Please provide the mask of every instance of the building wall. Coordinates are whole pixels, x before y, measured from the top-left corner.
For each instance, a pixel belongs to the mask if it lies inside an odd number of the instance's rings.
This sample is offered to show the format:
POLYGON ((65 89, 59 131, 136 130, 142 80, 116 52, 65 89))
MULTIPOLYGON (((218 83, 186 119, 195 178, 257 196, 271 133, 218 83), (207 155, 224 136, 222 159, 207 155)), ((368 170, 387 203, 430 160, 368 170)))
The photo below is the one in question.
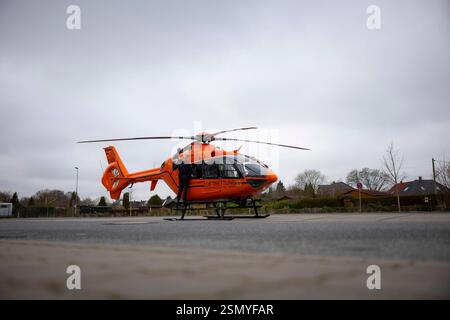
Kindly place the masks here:
POLYGON ((12 204, 10 203, 0 203, 0 216, 12 216, 12 204))

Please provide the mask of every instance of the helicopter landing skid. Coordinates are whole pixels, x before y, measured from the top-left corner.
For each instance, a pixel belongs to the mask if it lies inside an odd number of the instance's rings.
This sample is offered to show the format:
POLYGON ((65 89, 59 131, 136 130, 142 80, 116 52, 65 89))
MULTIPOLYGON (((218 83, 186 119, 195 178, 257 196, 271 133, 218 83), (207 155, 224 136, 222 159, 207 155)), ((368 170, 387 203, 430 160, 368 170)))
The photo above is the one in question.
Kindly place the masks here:
MULTIPOLYGON (((198 218, 164 218, 164 220, 169 221, 206 221, 210 219, 198 218)), ((228 216, 221 219, 217 218, 219 217, 214 216, 213 218, 214 218, 217 220, 232 220, 235 218, 230 216, 228 216)))
POLYGON ((260 202, 260 199, 254 199, 250 198, 242 204, 235 206, 230 207, 227 204, 234 201, 227 199, 212 201, 191 201, 186 203, 181 206, 172 207, 173 210, 181 211, 182 213, 180 218, 167 218, 164 220, 171 221, 191 221, 214 220, 225 220, 229 221, 235 219, 255 219, 266 218, 270 216, 270 214, 259 214, 257 209, 261 207, 261 205, 257 203, 260 202), (206 215, 202 216, 207 219, 191 218, 185 218, 186 211, 199 210, 207 210, 212 209, 215 211, 216 215, 206 215), (243 208, 253 209, 255 215, 225 215, 225 211, 228 209, 245 209, 243 208))
POLYGON ((266 218, 270 216, 270 214, 262 214, 264 215, 259 214, 257 215, 231 215, 225 216, 222 218, 212 215, 205 215, 204 217, 208 219, 209 220, 217 220, 226 219, 230 220, 235 219, 261 219, 266 218))

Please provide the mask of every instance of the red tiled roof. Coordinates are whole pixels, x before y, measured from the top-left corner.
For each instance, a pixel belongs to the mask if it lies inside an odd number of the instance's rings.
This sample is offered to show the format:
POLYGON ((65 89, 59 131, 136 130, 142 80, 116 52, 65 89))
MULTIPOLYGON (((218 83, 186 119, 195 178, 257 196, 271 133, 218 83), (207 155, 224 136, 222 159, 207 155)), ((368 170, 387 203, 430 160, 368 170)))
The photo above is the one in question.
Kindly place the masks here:
POLYGON ((387 192, 391 194, 396 194, 397 189, 399 192, 406 188, 407 186, 411 184, 411 182, 400 182, 390 188, 387 192))
MULTIPOLYGON (((388 195, 388 193, 381 191, 370 190, 366 189, 362 189, 361 192, 363 194, 374 196, 384 196, 388 195)), ((342 194, 344 195, 355 192, 358 192, 357 189, 352 189, 354 190, 350 190, 342 194)))
POLYGON ((382 191, 378 191, 365 189, 362 189, 361 192, 364 193, 368 194, 369 195, 377 195, 381 196, 383 195, 387 195, 387 193, 382 191))

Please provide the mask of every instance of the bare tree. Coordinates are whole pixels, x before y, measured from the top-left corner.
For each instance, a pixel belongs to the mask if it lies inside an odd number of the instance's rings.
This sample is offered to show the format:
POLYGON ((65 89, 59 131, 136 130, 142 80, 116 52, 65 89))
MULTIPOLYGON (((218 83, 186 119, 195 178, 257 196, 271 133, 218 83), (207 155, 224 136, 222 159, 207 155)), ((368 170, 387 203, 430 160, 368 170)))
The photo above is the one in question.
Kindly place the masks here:
POLYGON ((436 181, 442 185, 442 186, 435 185, 435 191, 438 201, 440 201, 444 208, 448 208, 450 204, 450 162, 446 161, 444 157, 444 160, 433 160, 437 164, 436 169, 436 181))
POLYGON ((389 181, 394 184, 394 188, 396 193, 398 209, 399 213, 401 211, 401 207, 399 193, 398 183, 404 179, 405 179, 405 174, 401 172, 404 162, 404 157, 399 155, 399 150, 394 149, 394 144, 392 141, 386 150, 386 154, 383 158, 383 162, 385 173, 389 178, 389 181))
POLYGON ((296 182, 296 186, 301 189, 304 190, 308 187, 312 188, 315 195, 317 193, 319 185, 323 183, 325 181, 325 177, 320 171, 314 170, 306 170, 302 173, 298 174, 295 180, 296 182))
POLYGON ((70 197, 71 193, 64 193, 64 191, 60 190, 53 190, 46 189, 42 190, 39 190, 33 197, 37 206, 47 206, 51 201, 52 205, 52 206, 61 207, 65 207, 69 204, 70 200, 70 197))
POLYGON ((12 197, 12 192, 8 191, 0 191, 0 202, 10 202, 10 200, 12 197))
POLYGON ((97 204, 99 202, 95 199, 93 199, 89 197, 85 197, 87 198, 80 199, 78 204, 80 205, 87 206, 92 206, 97 204))
POLYGON ((388 183, 389 179, 388 175, 382 171, 377 169, 364 168, 360 171, 356 170, 356 169, 349 172, 346 179, 347 183, 353 186, 356 186, 358 182, 361 182, 367 190, 381 191, 386 184, 388 183))
POLYGON ((448 188, 450 188, 450 162, 448 162, 444 160, 434 160, 437 164, 436 169, 436 181, 448 188))

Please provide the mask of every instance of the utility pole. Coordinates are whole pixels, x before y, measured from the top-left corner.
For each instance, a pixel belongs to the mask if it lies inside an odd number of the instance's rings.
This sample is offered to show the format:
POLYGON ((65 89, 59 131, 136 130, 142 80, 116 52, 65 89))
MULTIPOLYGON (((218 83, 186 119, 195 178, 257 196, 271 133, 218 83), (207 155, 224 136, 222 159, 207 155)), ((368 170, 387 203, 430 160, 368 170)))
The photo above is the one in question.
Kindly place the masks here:
POLYGON ((444 194, 442 193, 447 193, 448 191, 449 182, 450 182, 447 177, 447 173, 448 175, 450 171, 450 162, 445 160, 439 160, 432 158, 432 167, 434 187, 434 193, 437 205, 442 205, 446 209, 447 201, 444 194), (442 180, 439 182, 443 183, 446 188, 443 190, 440 189, 442 188, 438 188, 437 184, 436 180, 439 176, 442 180), (438 173, 436 173, 435 163, 437 163, 435 162, 442 163, 442 166, 438 167, 438 173), (438 189, 440 190, 439 194, 439 198, 438 195, 438 189))
POLYGON ((433 174, 434 188, 434 192, 435 196, 437 192, 436 182, 436 178, 435 163, 436 160, 433 157, 432 159, 432 170, 433 174))
POLYGON ((433 176, 434 192, 435 200, 437 205, 439 206, 437 194, 436 176, 435 165, 435 161, 436 161, 433 157, 432 160, 432 170, 433 176))
POLYGON ((75 216, 77 212, 78 202, 78 177, 79 169, 78 167, 74 167, 76 170, 76 183, 75 200, 75 210, 74 214, 75 216))

